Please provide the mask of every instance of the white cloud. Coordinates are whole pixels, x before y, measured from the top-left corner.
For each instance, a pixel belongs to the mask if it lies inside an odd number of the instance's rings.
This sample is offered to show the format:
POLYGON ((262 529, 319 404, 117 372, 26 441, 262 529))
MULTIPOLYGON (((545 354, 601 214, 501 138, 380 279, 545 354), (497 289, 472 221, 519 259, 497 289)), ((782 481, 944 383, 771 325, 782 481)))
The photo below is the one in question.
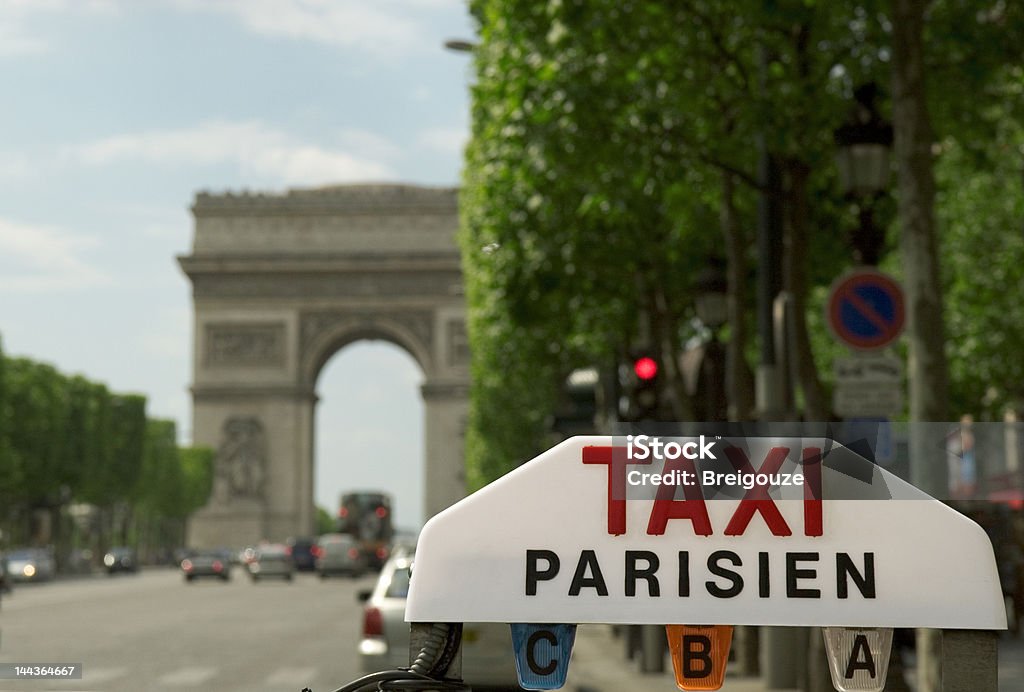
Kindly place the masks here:
POLYGON ((443 153, 461 156, 469 137, 468 128, 433 128, 421 132, 417 138, 418 144, 425 148, 443 153))
POLYGON ((97 245, 94 238, 72 235, 66 232, 50 228, 17 223, 0 219, 0 282, 5 291, 33 293, 77 289, 110 283, 110 278, 81 258, 80 254, 84 249, 97 245))
MULTIPOLYGON (((75 148, 68 153, 72 159, 91 165, 106 165, 123 161, 136 161, 167 165, 199 165, 236 164, 242 174, 258 178, 254 183, 269 181, 285 184, 317 184, 379 180, 394 176, 390 167, 379 161, 341 149, 327 148, 304 142, 289 134, 269 127, 257 121, 233 122, 215 121, 188 128, 119 135, 98 140, 75 148)), ((379 151, 385 147, 383 138, 369 146, 379 151)))
POLYGON ((347 149, 360 156, 374 159, 393 160, 401 156, 402 152, 401 148, 386 138, 368 131, 352 128, 348 128, 341 131, 338 135, 339 142, 347 149))
MULTIPOLYGON (((0 24, 0 57, 37 54, 47 51, 47 43, 39 37, 29 34, 26 28, 13 23, 5 25, 0 24)), ((2 16, 0 22, 3 22, 2 16)))
MULTIPOLYGON (((50 49, 51 43, 46 34, 46 30, 31 26, 33 18, 45 14, 76 12, 89 14, 104 13, 108 14, 118 11, 118 0, 0 0, 0 58, 43 53, 50 49)), ((39 25, 46 26, 43 21, 39 25)))
POLYGON ((219 12, 235 18, 249 31, 265 36, 308 41, 348 48, 355 48, 371 53, 378 59, 399 53, 408 53, 411 47, 425 43, 427 38, 424 27, 413 18, 416 13, 459 4, 455 0, 295 0, 166 0, 181 10, 199 12, 219 12))
MULTIPOLYGON (((252 33, 273 38, 306 41, 359 50, 378 60, 420 49, 438 50, 438 42, 426 26, 427 17, 439 10, 464 8, 463 0, 161 0, 165 6, 189 13, 219 13, 235 20, 252 33)), ((60 13, 101 14, 111 15, 138 8, 139 0, 0 0, 0 57, 43 52, 52 47, 42 21, 33 27, 33 18, 60 13)))
MULTIPOLYGON (((0 180, 24 180, 33 176, 37 169, 31 162, 29 158, 18 154, 6 153, 0 154, 0 180)), ((2 41, 2 30, 0 30, 0 41, 2 41)), ((0 57, 2 57, 2 48, 0 48, 0 57)))

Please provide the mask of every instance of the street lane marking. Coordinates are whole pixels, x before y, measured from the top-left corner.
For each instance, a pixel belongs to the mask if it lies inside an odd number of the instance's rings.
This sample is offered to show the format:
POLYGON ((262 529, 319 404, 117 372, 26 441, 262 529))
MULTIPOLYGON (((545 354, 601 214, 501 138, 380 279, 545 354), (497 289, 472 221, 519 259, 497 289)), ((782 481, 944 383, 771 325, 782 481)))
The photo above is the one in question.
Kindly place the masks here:
POLYGON ((89 666, 83 666, 83 680, 91 684, 105 682, 122 677, 127 674, 127 668, 121 667, 114 667, 100 668, 89 666))
POLYGON ((174 686, 195 686, 203 683, 213 677, 217 673, 217 668, 205 667, 186 667, 164 675, 158 681, 160 684, 174 686))
POLYGON ((307 686, 316 679, 317 667, 282 667, 267 677, 265 682, 267 685, 282 686, 290 685, 294 688, 299 688, 303 685, 307 686))

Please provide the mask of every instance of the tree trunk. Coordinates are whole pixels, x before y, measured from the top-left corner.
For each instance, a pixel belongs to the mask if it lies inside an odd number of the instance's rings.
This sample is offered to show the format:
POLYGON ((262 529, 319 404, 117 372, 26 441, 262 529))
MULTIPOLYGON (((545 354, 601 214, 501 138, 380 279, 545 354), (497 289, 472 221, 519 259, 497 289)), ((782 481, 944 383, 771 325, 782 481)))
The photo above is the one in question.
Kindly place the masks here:
POLYGON ((754 413, 754 378, 745 358, 747 339, 746 307, 745 300, 747 290, 746 253, 747 239, 742 235, 734 200, 735 182, 732 174, 722 171, 722 200, 720 210, 720 223, 727 255, 728 305, 728 323, 730 327, 730 339, 727 346, 726 365, 726 385, 729 419, 735 421, 748 420, 754 413))
MULTIPOLYGON (((898 166, 899 212, 907 310, 906 332, 910 354, 908 370, 910 421, 947 421, 947 365, 944 348, 945 340, 941 287, 934 213, 933 135, 928 111, 924 75, 923 34, 926 3, 922 0, 892 0, 893 16, 893 117, 896 161, 898 166)), ((912 464, 912 480, 920 489, 941 497, 946 489, 945 464, 912 464)))
POLYGON ((669 312, 667 298, 659 287, 653 294, 652 340, 664 364, 666 372, 666 383, 665 392, 668 406, 663 407, 670 411, 674 421, 690 421, 694 419, 694 404, 686 388, 685 378, 679 366, 679 355, 683 352, 678 337, 678 324, 669 312))
MULTIPOLYGON (((798 383, 803 396, 804 421, 826 421, 829 417, 809 338, 806 316, 808 281, 807 273, 808 239, 807 181, 810 171, 806 164, 800 161, 791 160, 786 163, 788 182, 788 223, 783 245, 783 286, 792 296, 795 328, 794 343, 789 345, 796 350, 795 366, 799 372, 791 374, 798 383)), ((784 352, 782 357, 789 355, 784 352)))
MULTIPOLYGON (((911 480, 917 487, 938 498, 947 495, 946 463, 938 456, 926 454, 928 441, 919 424, 925 421, 942 421, 948 418, 947 401, 947 371, 941 289, 934 215, 933 135, 927 105, 924 60, 924 25, 927 2, 923 0, 891 0, 893 24, 893 116, 895 153, 899 175, 899 214, 907 311, 908 364, 911 480)), ((933 692, 940 687, 940 661, 937 654, 939 632, 932 630, 917 630, 918 692, 933 692)))

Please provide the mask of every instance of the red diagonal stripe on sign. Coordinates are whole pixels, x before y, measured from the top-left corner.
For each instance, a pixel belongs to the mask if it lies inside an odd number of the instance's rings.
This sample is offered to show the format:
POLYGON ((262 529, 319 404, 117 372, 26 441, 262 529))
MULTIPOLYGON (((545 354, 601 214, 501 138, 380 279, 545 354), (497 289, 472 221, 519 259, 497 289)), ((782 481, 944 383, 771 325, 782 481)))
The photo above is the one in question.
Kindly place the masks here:
POLYGON ((862 314, 864 318, 883 333, 886 333, 893 325, 881 315, 876 312, 874 306, 857 294, 855 292, 853 288, 848 286, 843 289, 842 295, 842 299, 847 300, 852 304, 854 308, 862 314))

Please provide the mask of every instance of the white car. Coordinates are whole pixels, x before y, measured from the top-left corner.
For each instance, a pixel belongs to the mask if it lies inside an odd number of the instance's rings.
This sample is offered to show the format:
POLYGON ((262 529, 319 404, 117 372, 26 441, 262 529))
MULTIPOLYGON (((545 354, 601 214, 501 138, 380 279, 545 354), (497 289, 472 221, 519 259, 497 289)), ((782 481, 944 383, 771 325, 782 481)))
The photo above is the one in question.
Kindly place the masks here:
MULTIPOLYGON (((407 556, 395 556, 384 565, 374 589, 360 594, 361 600, 365 599, 362 638, 358 646, 363 671, 369 673, 409 666, 410 626, 405 620, 405 608, 409 585, 412 558, 407 556)), ((462 637, 462 678, 473 687, 490 686, 519 689, 509 626, 503 623, 465 623, 462 637)))
POLYGON ((316 572, 323 578, 334 575, 344 575, 352 577, 362 576, 368 569, 367 561, 360 551, 358 543, 352 536, 345 534, 325 534, 319 538, 314 550, 316 572))

